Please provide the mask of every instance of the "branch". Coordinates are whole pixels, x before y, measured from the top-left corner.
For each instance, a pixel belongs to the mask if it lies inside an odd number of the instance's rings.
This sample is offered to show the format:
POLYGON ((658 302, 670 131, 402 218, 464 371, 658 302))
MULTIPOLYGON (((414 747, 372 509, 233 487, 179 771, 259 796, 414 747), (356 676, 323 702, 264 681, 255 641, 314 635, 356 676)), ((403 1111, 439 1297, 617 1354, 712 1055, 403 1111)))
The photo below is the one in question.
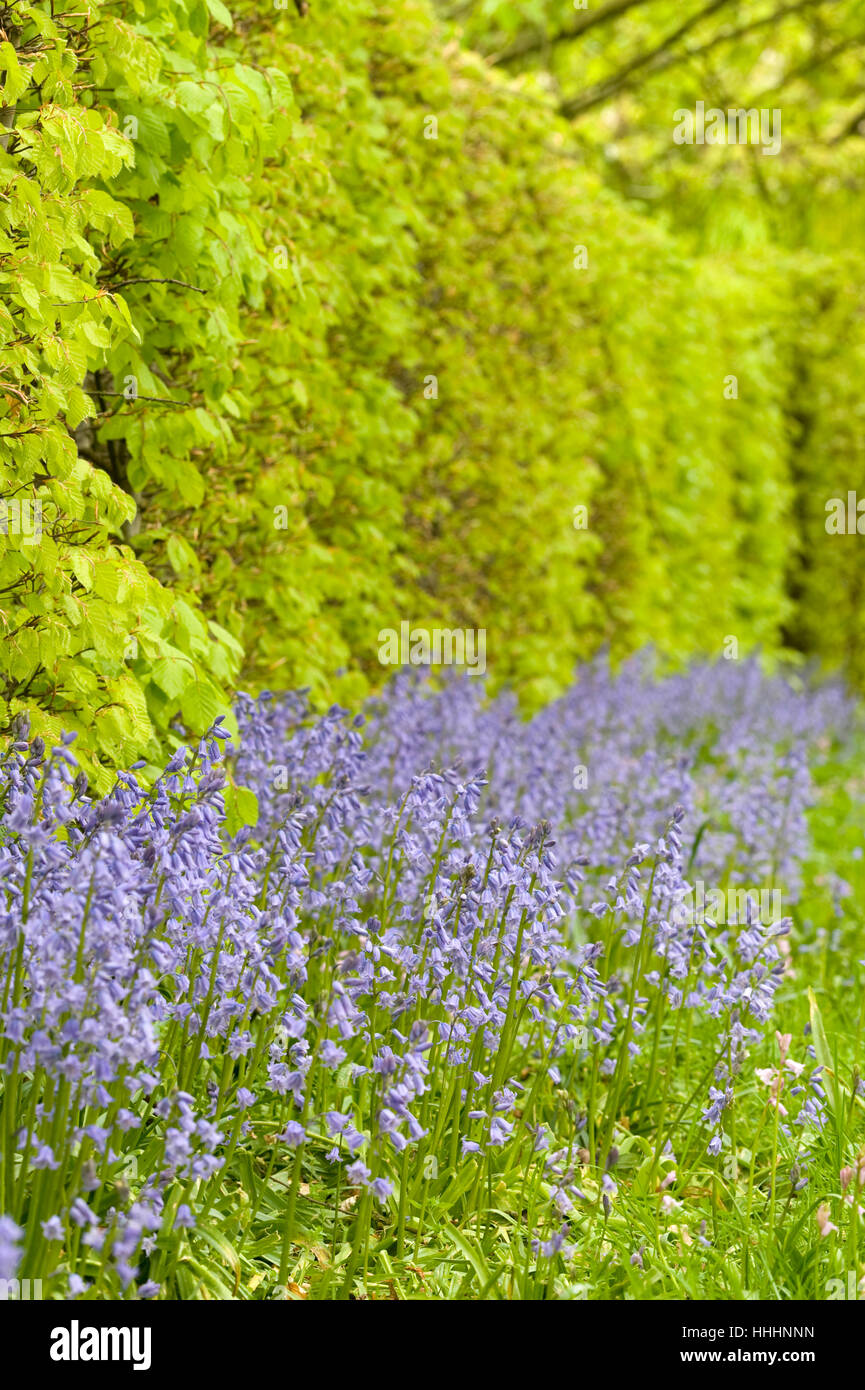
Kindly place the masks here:
POLYGON ((179 279, 171 278, 134 277, 110 286, 101 287, 111 292, 118 289, 137 284, 166 284, 180 286, 201 294, 208 294, 206 290, 179 279))
MULTIPOLYGON (((742 38, 761 28, 774 25, 790 15, 803 10, 827 4, 837 3, 837 0, 794 0, 794 3, 787 4, 770 14, 734 29, 726 29, 701 46, 686 50, 682 55, 670 55, 670 62, 662 66, 667 67, 673 63, 701 57, 721 44, 742 38)), ((795 70, 779 84, 783 86, 796 74, 795 70)), ((803 72, 810 69, 811 63, 798 70, 803 72)))
POLYGON ((814 49, 805 61, 786 72, 778 82, 758 93, 751 104, 757 103, 776 92, 782 91, 790 84, 799 78, 810 74, 822 66, 854 48, 861 46, 865 40, 865 32, 845 39, 827 49, 820 50, 814 49))
POLYGON ((676 53, 669 52, 670 47, 689 29, 719 6, 717 0, 688 21, 666 40, 648 53, 639 56, 618 73, 586 92, 583 97, 575 98, 562 104, 560 111, 568 117, 579 115, 606 100, 628 86, 631 73, 649 64, 651 72, 659 72, 679 64, 703 57, 717 46, 740 39, 761 28, 775 24, 791 14, 825 4, 835 4, 837 0, 797 0, 768 15, 735 29, 725 29, 701 45, 676 53))
POLYGON ((848 121, 839 133, 826 143, 833 147, 854 135, 865 135, 865 125, 865 108, 861 108, 848 121))
MULTIPOLYGON (((144 401, 169 405, 181 408, 187 407, 190 403, 188 402, 180 402, 165 398, 159 398, 146 396, 142 395, 128 396, 124 393, 102 391, 100 388, 96 393, 105 398, 122 398, 133 404, 137 401, 144 401)), ((100 412, 104 414, 107 412, 100 412)))
POLYGON ((474 0, 462 0, 462 2, 457 4, 454 8, 443 11, 442 18, 449 23, 456 20, 473 8, 474 0))
POLYGON ((0 146, 4 151, 8 151, 8 147, 15 124, 17 113, 17 106, 13 106, 0 108, 0 125, 4 130, 4 134, 0 135, 0 146))
POLYGON ((688 32, 706 18, 727 4, 730 0, 710 0, 709 4, 693 14, 655 47, 638 55, 616 74, 605 82, 597 85, 583 95, 562 103, 559 109, 564 116, 571 118, 603 102, 620 88, 631 74, 663 55, 688 32))
POLYGON ((527 33, 518 37, 504 50, 488 59, 489 64, 501 64, 511 62, 528 54, 542 50, 555 43, 577 39, 593 27, 625 13, 632 8, 651 2, 651 0, 609 0, 600 9, 589 11, 552 35, 527 33))

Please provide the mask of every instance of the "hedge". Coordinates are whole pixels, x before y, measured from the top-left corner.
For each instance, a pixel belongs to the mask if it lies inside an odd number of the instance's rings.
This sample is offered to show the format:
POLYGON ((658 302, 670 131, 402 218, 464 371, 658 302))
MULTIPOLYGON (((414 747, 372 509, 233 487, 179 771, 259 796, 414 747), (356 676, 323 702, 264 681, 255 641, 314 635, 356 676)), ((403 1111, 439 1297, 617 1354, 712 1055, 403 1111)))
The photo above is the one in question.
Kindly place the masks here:
POLYGON ((422 626, 485 628, 492 685, 513 684, 534 707, 565 687, 576 661, 605 644, 620 654, 650 642, 672 658, 720 650, 731 635, 743 649, 807 645, 832 661, 844 657, 850 624, 861 625, 852 553, 825 547, 803 498, 812 496, 810 465, 828 453, 841 479, 861 410, 848 366, 840 399, 830 384, 834 334, 853 325, 841 285, 828 298, 815 286, 817 271, 790 255, 771 266, 730 254, 686 254, 673 231, 629 206, 586 166, 567 129, 544 100, 524 95, 461 48, 425 0, 254 6, 248 0, 15 0, 4 7, 0 50, 0 479, 6 516, 1 538, 2 728, 78 732, 77 754, 98 790, 136 759, 155 769, 186 733, 203 733, 237 688, 310 686, 316 702, 356 701, 387 674, 378 661, 378 632, 403 620, 422 626), (820 611, 841 553, 851 558, 831 632, 820 611))

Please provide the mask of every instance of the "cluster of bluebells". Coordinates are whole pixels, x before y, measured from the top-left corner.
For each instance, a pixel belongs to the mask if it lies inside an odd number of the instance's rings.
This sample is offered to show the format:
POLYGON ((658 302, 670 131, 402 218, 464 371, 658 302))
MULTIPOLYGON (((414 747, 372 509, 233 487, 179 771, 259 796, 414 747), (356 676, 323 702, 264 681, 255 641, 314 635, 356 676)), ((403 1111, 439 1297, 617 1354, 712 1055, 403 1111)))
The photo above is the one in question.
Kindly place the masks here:
MULTIPOLYGON (((180 1242, 212 1204, 226 1171, 245 1150, 288 1169, 312 1155, 385 1208, 407 1192, 419 1199, 432 1172, 501 1161, 516 1150, 525 1169, 537 1168, 548 1204, 542 1254, 568 1249, 566 1217, 584 1196, 575 1156, 593 1120, 572 1103, 566 1148, 550 1153, 541 1115, 543 1086, 584 1092, 591 1069, 612 1121, 658 1006, 697 1010, 715 1022, 719 1061, 705 1119, 716 1151, 746 1049, 766 1027, 782 972, 785 922, 763 923, 750 899, 742 921, 689 921, 676 911, 699 875, 705 882, 779 885, 794 898, 811 792, 807 753, 849 713, 839 691, 797 692, 748 664, 700 668, 660 683, 637 661, 615 677, 602 663, 587 668, 571 694, 526 722, 508 697, 487 701, 472 680, 434 686, 398 678, 361 718, 337 709, 313 718, 302 695, 239 697, 237 746, 227 748, 223 727, 178 752, 150 789, 130 770, 104 798, 92 799, 76 768, 70 739, 51 751, 19 735, 0 765, 0 1086, 0 1277, 44 1277, 69 1297, 119 1289, 154 1296, 180 1242), (259 823, 230 838, 224 821, 226 772, 258 796, 259 823), (573 764, 587 768, 587 784, 574 788, 573 764)), ((617 1190, 608 1155, 598 1187, 607 1206, 617 1190)))

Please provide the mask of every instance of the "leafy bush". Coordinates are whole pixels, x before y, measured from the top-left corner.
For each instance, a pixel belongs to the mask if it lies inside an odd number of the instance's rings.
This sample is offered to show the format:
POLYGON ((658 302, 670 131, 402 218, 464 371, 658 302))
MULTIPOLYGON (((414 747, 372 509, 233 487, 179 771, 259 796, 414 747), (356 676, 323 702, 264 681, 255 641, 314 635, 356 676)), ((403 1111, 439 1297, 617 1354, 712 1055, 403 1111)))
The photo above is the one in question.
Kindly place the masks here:
MULTIPOLYGON (((608 642, 618 655, 652 641, 667 655, 717 650, 727 636, 772 650, 792 632, 814 633, 813 607, 797 626, 784 585, 791 546, 790 383, 799 326, 788 311, 790 272, 729 256, 687 257, 671 233, 604 189, 543 99, 533 103, 452 43, 423 0, 385 7, 359 0, 313 15, 208 0, 55 3, 52 10, 20 0, 4 6, 1 272, 5 294, 0 459, 7 511, 2 544, 2 724, 26 711, 34 733, 56 743, 63 728, 77 732, 80 765, 103 792, 117 769, 144 758, 151 779, 181 738, 204 733, 237 687, 309 685, 315 701, 358 698, 380 679, 376 633, 404 617, 423 625, 485 627, 495 682, 516 682, 530 708, 566 688, 575 660, 608 642), (588 529, 574 529, 574 507, 588 507, 588 529), (738 400, 724 399, 729 374, 740 379, 738 400), (29 507, 42 507, 38 545, 29 507)), ((816 429, 833 449, 832 405, 820 396, 816 429)))

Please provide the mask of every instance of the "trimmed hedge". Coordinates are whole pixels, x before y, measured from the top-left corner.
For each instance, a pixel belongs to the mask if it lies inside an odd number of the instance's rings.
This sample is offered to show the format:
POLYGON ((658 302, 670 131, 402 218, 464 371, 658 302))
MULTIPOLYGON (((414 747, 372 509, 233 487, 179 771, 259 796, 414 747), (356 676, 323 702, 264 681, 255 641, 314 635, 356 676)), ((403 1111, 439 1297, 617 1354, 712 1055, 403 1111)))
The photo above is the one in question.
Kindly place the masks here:
POLYGON ((802 360, 802 324, 790 301, 800 267, 684 256, 673 235, 603 188, 544 101, 529 102, 455 43, 424 0, 353 0, 309 13, 217 0, 56 0, 52 8, 16 0, 4 7, 0 216, 3 340, 0 350, 0 487, 10 506, 0 565, 4 728, 23 712, 46 739, 77 729, 79 758, 99 790, 136 758, 157 767, 184 730, 197 734, 228 709, 233 688, 312 686, 315 700, 356 700, 385 674, 377 659, 379 629, 400 624, 484 628, 494 682, 514 682, 533 705, 564 688, 575 662, 607 642, 619 653, 651 641, 671 657, 719 649, 727 636, 772 650, 799 627, 810 645, 837 658, 845 632, 823 638, 814 579, 794 579, 804 612, 794 610, 788 590, 799 472, 797 380, 818 373, 809 438, 841 461, 850 455, 818 343, 833 334, 841 300, 804 310, 820 361, 802 360), (36 542, 22 502, 41 505, 41 538, 36 542), (574 528, 577 505, 588 508, 588 528, 574 528))

